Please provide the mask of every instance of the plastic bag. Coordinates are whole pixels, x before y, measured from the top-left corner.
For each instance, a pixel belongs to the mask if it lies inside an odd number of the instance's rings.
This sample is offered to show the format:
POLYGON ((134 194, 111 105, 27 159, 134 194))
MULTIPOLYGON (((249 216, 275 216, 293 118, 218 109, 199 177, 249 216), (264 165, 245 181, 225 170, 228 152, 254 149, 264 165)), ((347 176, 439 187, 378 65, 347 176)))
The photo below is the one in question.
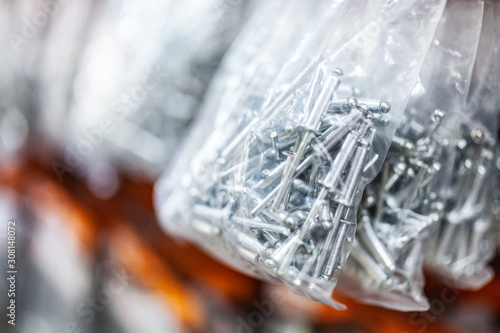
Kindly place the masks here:
POLYGON ((69 3, 57 0, 47 0, 41 1, 22 0, 18 1, 0 1, 0 47, 2 51, 0 57, 1 66, 0 71, 0 148, 1 164, 20 162, 26 154, 31 153, 28 142, 33 141, 37 143, 36 153, 44 151, 36 157, 47 158, 45 141, 41 139, 40 132, 51 138, 61 139, 61 129, 54 124, 61 125, 61 117, 67 112, 71 79, 79 49, 84 45, 82 38, 77 38, 78 32, 84 35, 84 27, 93 2, 85 1, 69 3))
POLYGON ((33 126, 37 133, 48 149, 52 149, 67 141, 69 127, 68 118, 74 97, 73 92, 75 78, 78 73, 78 67, 87 46, 88 35, 94 23, 100 4, 94 1, 73 1, 69 2, 57 0, 46 0, 38 2, 37 15, 42 11, 48 18, 47 23, 40 35, 42 39, 42 46, 37 53, 36 80, 36 125, 33 126))
MULTIPOLYGON (((137 178, 153 179, 157 177, 180 140, 196 111, 201 98, 223 54, 231 43, 244 19, 245 9, 252 1, 223 1, 215 0, 163 1, 151 0, 139 2, 126 0, 112 1, 97 2, 88 23, 86 40, 71 71, 73 75, 64 83, 63 73, 57 73, 54 69, 56 56, 48 57, 43 70, 44 93, 40 121, 42 131, 63 150, 64 164, 52 164, 55 174, 62 180, 65 172, 71 172, 85 179, 94 193, 100 196, 108 196, 115 192, 117 180, 117 169, 137 178), (61 100, 62 91, 67 91, 70 101, 61 100)), ((53 40, 58 43, 64 41, 64 24, 70 15, 64 7, 54 27, 53 40)), ((70 53, 71 49, 69 44, 66 51, 70 53)))
POLYGON ((452 172, 452 180, 446 203, 446 214, 427 254, 427 264, 436 273, 442 277, 444 281, 458 288, 471 289, 480 288, 492 278, 494 272, 486 265, 494 254, 494 243, 492 229, 493 182, 495 163, 495 150, 497 131, 497 103, 499 67, 498 63, 500 42, 498 38, 499 29, 497 24, 500 11, 498 2, 486 1, 479 47, 466 108, 463 113, 457 142, 455 147, 456 155, 452 172))
MULTIPOLYGON (((494 200, 491 211, 493 215, 493 230, 495 234, 497 252, 500 251, 500 149, 497 144, 495 160, 495 173, 493 185, 494 191, 494 200)), ((500 102, 498 108, 500 111, 500 102)), ((499 138, 497 134, 497 143, 499 138)))
POLYGON ((338 288, 363 302, 406 311, 423 311, 429 308, 429 304, 423 293, 423 275, 422 270, 425 242, 430 232, 444 215, 445 191, 449 187, 455 140, 459 123, 469 88, 481 25, 484 4, 480 0, 463 2, 448 2, 430 48, 419 75, 419 80, 399 124, 380 173, 366 188, 359 212, 359 222, 352 250, 338 288))
POLYGON ((26 145, 29 133, 29 126, 32 121, 32 96, 23 56, 18 53, 15 42, 17 38, 21 38, 17 30, 18 19, 12 14, 13 8, 18 8, 20 2, 10 3, 3 1, 0 4, 0 50, 0 93, 0 167, 6 166, 10 168, 19 161, 22 154, 26 149, 26 145))
POLYGON ((331 299, 331 293, 341 272, 354 237, 357 206, 364 186, 377 172, 388 148, 395 125, 407 102, 444 5, 444 1, 394 3, 390 1, 281 1, 262 5, 225 59, 221 70, 210 90, 201 115, 175 162, 156 185, 156 208, 165 228, 170 233, 195 241, 215 256, 248 274, 274 282, 283 281, 293 292, 338 308, 344 307, 331 299))

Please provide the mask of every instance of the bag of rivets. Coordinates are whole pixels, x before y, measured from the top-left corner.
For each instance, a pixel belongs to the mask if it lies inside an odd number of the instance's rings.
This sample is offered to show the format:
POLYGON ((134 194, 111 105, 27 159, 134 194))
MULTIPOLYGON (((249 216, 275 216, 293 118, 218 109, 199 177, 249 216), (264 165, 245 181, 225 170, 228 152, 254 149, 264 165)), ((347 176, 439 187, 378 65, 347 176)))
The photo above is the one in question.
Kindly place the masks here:
POLYGON ((376 1, 304 1, 294 0, 263 3, 226 56, 218 73, 208 92, 198 120, 177 157, 156 185, 155 196, 157 211, 165 229, 172 234, 195 242, 218 258, 245 273, 273 282, 284 282, 293 292, 341 309, 343 305, 332 299, 331 295, 352 246, 356 225, 356 212, 364 187, 378 172, 389 146, 397 122, 417 81, 419 71, 444 7, 444 1, 410 2, 376 1))
POLYGON ((478 43, 484 2, 476 0, 463 2, 448 2, 445 8, 432 43, 419 74, 419 80, 400 120, 381 171, 365 190, 358 214, 359 218, 355 241, 337 290, 355 297, 362 302, 407 311, 426 311, 430 305, 423 294, 423 275, 422 271, 425 242, 443 216, 447 190, 450 182, 452 164, 448 162, 454 155, 454 141, 457 136, 460 117, 464 109, 478 43))
POLYGON ((485 285, 493 276, 493 271, 487 264, 494 254, 495 248, 491 207, 493 207, 495 166, 496 154, 499 80, 500 70, 498 61, 500 45, 498 21, 500 17, 500 3, 486 0, 478 51, 466 106, 461 116, 458 135, 454 148, 455 152, 454 160, 450 160, 449 164, 453 165, 451 181, 448 191, 445 206, 445 215, 430 242, 426 258, 427 266, 446 283, 456 288, 477 289, 485 285))

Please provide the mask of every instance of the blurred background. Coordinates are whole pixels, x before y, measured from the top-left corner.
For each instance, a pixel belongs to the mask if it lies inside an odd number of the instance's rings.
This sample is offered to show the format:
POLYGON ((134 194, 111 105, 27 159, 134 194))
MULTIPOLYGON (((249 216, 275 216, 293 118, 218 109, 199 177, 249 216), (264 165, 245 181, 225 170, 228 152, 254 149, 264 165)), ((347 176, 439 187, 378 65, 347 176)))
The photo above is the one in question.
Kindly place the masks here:
POLYGON ((0 214, 2 227, 0 233, 0 301, 2 309, 0 332, 46 333, 98 332, 500 332, 500 259, 498 253, 492 264, 497 274, 493 281, 478 291, 458 291, 426 275, 426 293, 432 306, 428 312, 404 313, 361 304, 339 297, 349 308, 345 311, 337 311, 316 302, 294 295, 283 286, 270 285, 240 274, 209 257, 196 247, 169 237, 160 228, 153 207, 153 184, 184 137, 222 57, 236 37, 258 2, 249 0, 203 0, 172 1, 90 0, 75 2, 59 0, 0 0, 0 214), (7 296, 12 289, 8 245, 15 248, 15 296, 7 296), (15 299, 15 317, 8 317, 11 299, 15 299))

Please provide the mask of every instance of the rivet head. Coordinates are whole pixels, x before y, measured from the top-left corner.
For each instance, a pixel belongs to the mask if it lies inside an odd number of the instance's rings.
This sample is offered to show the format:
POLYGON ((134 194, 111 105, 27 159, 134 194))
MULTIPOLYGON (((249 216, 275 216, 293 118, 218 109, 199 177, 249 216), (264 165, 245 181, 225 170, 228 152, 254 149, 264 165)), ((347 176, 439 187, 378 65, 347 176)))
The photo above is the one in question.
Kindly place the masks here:
POLYGON ((347 107, 350 109, 358 107, 358 100, 354 97, 350 97, 349 99, 348 97, 347 103, 347 107))
POLYGON ((382 101, 380 104, 380 105, 379 109, 381 113, 387 113, 391 110, 391 106, 389 102, 387 101, 382 101))
POLYGON ((378 121, 379 124, 384 127, 388 125, 389 123, 389 119, 386 117, 380 117, 378 121))
POLYGON ((369 110, 367 106, 363 104, 359 104, 361 105, 357 105, 359 106, 357 107, 359 111, 360 111, 364 114, 367 114, 369 110))
POLYGON ((333 224, 331 221, 322 221, 321 223, 321 227, 325 230, 330 230, 332 228, 333 224))
POLYGON ((296 227, 297 225, 297 224, 296 220, 291 217, 287 217, 284 221, 284 225, 288 228, 292 229, 296 227))
POLYGON ((475 141, 473 142, 479 143, 483 141, 484 137, 484 132, 482 130, 478 129, 473 129, 471 132, 471 138, 475 141))
POLYGON ((432 120, 435 122, 439 122, 445 115, 446 114, 442 111, 438 109, 439 110, 435 110, 432 116, 432 120))
POLYGON ((337 76, 342 76, 344 74, 342 70, 339 68, 334 68, 332 71, 333 74, 337 76))

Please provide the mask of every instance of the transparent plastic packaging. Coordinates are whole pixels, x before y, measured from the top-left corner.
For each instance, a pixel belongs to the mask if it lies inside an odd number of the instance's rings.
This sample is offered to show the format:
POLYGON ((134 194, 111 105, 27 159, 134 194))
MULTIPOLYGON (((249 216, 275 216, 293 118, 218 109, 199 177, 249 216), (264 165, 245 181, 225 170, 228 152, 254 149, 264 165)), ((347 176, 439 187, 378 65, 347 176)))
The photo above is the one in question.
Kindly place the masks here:
MULTIPOLYGON (((4 23, 7 29, 2 37, 7 39, 6 47, 3 51, 12 55, 19 70, 19 75, 22 79, 23 91, 26 95, 22 97, 29 99, 35 99, 32 89, 36 88, 39 69, 39 60, 38 55, 42 52, 44 47, 43 38, 50 26, 51 18, 46 12, 44 6, 48 2, 40 2, 28 0, 21 0, 17 1, 2 1, 3 14, 6 16, 4 23)), ((34 103, 30 106, 34 106, 35 101, 29 101, 34 103)))
POLYGON ((423 275, 422 271, 425 243, 429 234, 444 215, 445 193, 449 185, 456 136, 461 114, 464 108, 475 58, 483 11, 483 2, 478 0, 463 2, 448 2, 428 53, 419 74, 419 81, 413 91, 412 96, 399 123, 381 171, 366 188, 358 213, 359 221, 354 244, 339 284, 339 290, 355 297, 360 301, 405 311, 423 311, 429 309, 429 304, 423 293, 423 275))
MULTIPOLYGON (((493 227, 495 234, 497 253, 500 253, 500 148, 498 143, 500 138, 500 87, 500 66, 497 61, 496 74, 494 72, 488 77, 491 82, 491 88, 489 89, 490 93, 487 95, 491 98, 496 96, 496 107, 494 107, 497 111, 497 143, 495 159, 495 171, 493 189, 494 187, 494 201, 491 207, 494 219, 493 223, 493 227), (495 93, 495 86, 497 90, 495 93)), ((491 16, 492 15, 498 19, 500 19, 500 11, 493 7, 491 16)), ((497 36, 500 32, 500 28, 497 24, 495 27, 497 36)), ((499 51, 497 47, 497 55, 499 51)), ((493 101, 488 102, 493 104, 493 101)), ((494 7, 499 5, 497 3, 494 7)), ((492 6, 490 3, 488 6, 492 6)))
MULTIPOLYGON (((40 1, 21 0, 17 1, 2 1, 0 5, 2 13, 2 38, 6 38, 1 52, 9 61, 3 62, 5 71, 11 71, 13 75, 2 83, 9 86, 12 91, 2 94, 3 104, 9 104, 9 113, 17 113, 16 118, 24 118, 24 122, 28 126, 30 139, 37 138, 36 133, 43 132, 52 138, 60 138, 61 128, 53 125, 60 124, 62 115, 67 111, 67 103, 70 98, 70 90, 69 77, 74 69, 80 48, 85 43, 77 37, 79 31, 83 35, 84 24, 88 18, 88 14, 93 3, 92 1, 82 1, 77 3, 58 0, 46 0, 40 1)), ((28 136, 28 130, 24 135, 28 136)))
POLYGON ((99 196, 110 196, 116 189, 118 169, 135 177, 151 180, 157 177, 182 137, 196 110, 208 84, 222 56, 237 33, 252 2, 248 0, 227 1, 211 0, 166 1, 150 0, 140 2, 127 0, 93 2, 92 11, 86 22, 83 18, 85 11, 81 10, 78 22, 85 32, 85 37, 78 50, 73 43, 79 40, 81 30, 68 37, 67 30, 77 30, 75 26, 66 27, 68 20, 74 18, 74 4, 63 5, 59 14, 55 16, 43 63, 40 124, 41 130, 62 152, 65 159, 63 164, 52 164, 54 171, 61 180, 68 171, 86 180, 90 188, 99 196), (50 44, 54 44, 68 54, 58 55, 50 44), (63 95, 70 96, 64 101, 63 95))
POLYGON ((20 157, 26 148, 26 144, 28 137, 32 111, 30 105, 32 101, 28 84, 28 79, 25 70, 24 63, 19 55, 16 51, 13 41, 16 22, 16 18, 12 14, 13 8, 17 7, 19 3, 13 3, 2 1, 0 3, 0 51, 0 99, 0 168, 5 166, 11 167, 20 161, 20 157))
MULTIPOLYGON (((493 229, 494 229, 497 254, 500 250, 500 149, 497 144, 495 160, 495 171, 493 187, 494 189, 494 201, 491 207, 491 211, 493 215, 494 220, 494 224, 493 229)), ((500 116, 500 102, 498 105, 499 114, 500 116)), ((497 142, 498 143, 499 136, 497 134, 497 142)))
POLYGON ((156 187, 156 205, 159 216, 168 232, 196 242, 217 257, 243 272, 274 282, 283 282, 294 292, 337 308, 343 308, 331 295, 351 247, 355 231, 357 207, 365 184, 375 176, 387 151, 397 121, 407 102, 443 9, 445 1, 394 3, 390 1, 296 1, 262 3, 226 57, 220 71, 208 93, 202 112, 183 148, 156 187))
POLYGON ((67 120, 74 97, 73 92, 75 78, 78 73, 77 69, 87 46, 88 34, 95 20, 100 5, 95 1, 75 1, 46 0, 39 1, 34 16, 44 12, 48 19, 40 34, 42 45, 37 55, 36 78, 36 107, 37 113, 35 118, 37 134, 45 140, 44 144, 50 149, 67 141, 68 131, 69 130, 67 120))
POLYGON ((499 29, 497 24, 500 11, 500 2, 486 1, 478 52, 475 63, 471 87, 459 127, 458 139, 454 148, 456 156, 452 173, 451 185, 447 194, 446 213, 426 256, 427 265, 447 283, 457 288, 468 289, 479 289, 493 277, 493 271, 487 264, 494 254, 495 249, 492 228, 492 216, 491 209, 493 205, 494 189, 492 180, 495 174, 495 154, 497 138, 497 103, 499 66, 498 62, 500 42, 498 38, 499 29))

